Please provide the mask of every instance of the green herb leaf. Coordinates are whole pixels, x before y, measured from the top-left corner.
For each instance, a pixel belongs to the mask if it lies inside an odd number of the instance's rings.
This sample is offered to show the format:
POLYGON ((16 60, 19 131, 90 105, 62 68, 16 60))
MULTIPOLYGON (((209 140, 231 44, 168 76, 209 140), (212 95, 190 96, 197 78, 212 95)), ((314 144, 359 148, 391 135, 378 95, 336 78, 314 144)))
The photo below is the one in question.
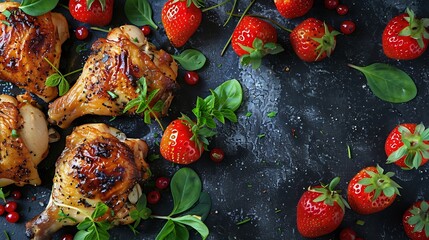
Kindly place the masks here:
POLYGON ((83 43, 76 46, 76 53, 78 53, 78 54, 83 52, 87 50, 88 50, 88 45, 87 43, 83 43))
POLYGON ((349 66, 361 72, 365 75, 368 82, 368 85, 374 94, 379 98, 385 101, 395 103, 402 103, 407 102, 415 98, 417 91, 416 85, 407 73, 395 67, 386 64, 380 63, 375 63, 365 67, 360 67, 350 64, 349 66))
MULTIPOLYGON (((243 93, 242 88, 240 84, 237 80, 233 79, 224 82, 216 88, 214 90, 218 97, 218 105, 217 109, 219 110, 222 109, 226 109, 225 108, 230 110, 235 111, 239 108, 242 102, 242 97, 243 93)), ((205 102, 211 101, 213 97, 213 94, 205 98, 205 102)))
POLYGON ((203 239, 206 239, 209 234, 209 231, 206 225, 198 218, 194 216, 188 215, 187 215, 179 217, 173 218, 171 219, 175 222, 177 222, 191 227, 194 229, 200 234, 203 239))
POLYGON ((102 216, 108 211, 109 207, 103 203, 99 202, 98 202, 94 211, 91 216, 94 220, 95 219, 102 216))
POLYGON ((90 217, 86 217, 82 222, 77 225, 78 232, 74 235, 74 240, 108 240, 110 236, 108 232, 111 226, 110 222, 104 221, 97 222, 95 219, 104 215, 109 209, 109 207, 103 203, 99 202, 96 206, 94 211, 90 217))
POLYGON ((19 8, 27 14, 33 16, 39 16, 51 11, 55 8, 59 1, 60 0, 48 0, 50 1, 44 0, 23 0, 19 8))
POLYGON ((154 240, 159 240, 168 239, 167 237, 172 233, 175 227, 175 225, 173 221, 171 220, 167 220, 167 221, 161 230, 156 237, 156 239, 154 240))
POLYGON ((1 187, 0 188, 0 197, 6 204, 6 197, 10 196, 9 195, 9 191, 5 193, 1 187))
POLYGON ((6 240, 10 240, 10 237, 6 231, 7 230, 3 230, 5 237, 6 240))
POLYGON ((185 70, 189 71, 193 71, 201 69, 204 65, 206 61, 206 56, 205 58, 204 54, 197 50, 193 49, 187 49, 178 55, 173 55, 173 57, 185 70))
POLYGON ((271 118, 275 118, 273 117, 277 116, 277 112, 276 111, 272 111, 268 113, 267 116, 267 117, 271 118))
POLYGON ((74 218, 69 216, 69 214, 65 214, 63 210, 61 208, 60 211, 58 215, 59 215, 59 218, 56 220, 60 222, 65 220, 69 220, 73 222, 77 222, 78 221, 74 218))
POLYGON ((158 29, 158 27, 155 23, 152 18, 152 10, 150 4, 147 0, 126 0, 125 3, 124 10, 125 8, 125 14, 129 21, 133 24, 139 26, 148 25, 155 29, 158 29))
POLYGON ((202 221, 204 221, 207 217, 210 212, 211 207, 212 203, 210 196, 207 192, 201 192, 199 199, 195 206, 194 206, 190 209, 182 214, 183 215, 195 215, 200 216, 202 221))
POLYGON ((182 168, 176 172, 172 178, 170 186, 174 203, 174 207, 170 215, 178 214, 183 212, 189 209, 197 202, 199 198, 201 193, 202 185, 201 181, 199 177, 193 169, 187 168, 182 168))

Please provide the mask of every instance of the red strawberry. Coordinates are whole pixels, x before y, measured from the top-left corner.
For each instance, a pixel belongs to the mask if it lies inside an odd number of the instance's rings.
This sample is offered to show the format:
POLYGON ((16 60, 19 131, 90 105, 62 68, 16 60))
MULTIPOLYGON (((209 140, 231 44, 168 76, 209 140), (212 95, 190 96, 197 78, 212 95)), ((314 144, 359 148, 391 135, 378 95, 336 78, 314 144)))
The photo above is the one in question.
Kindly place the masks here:
POLYGON ((372 166, 363 169, 353 177, 348 186, 348 201, 352 209, 359 214, 371 214, 383 210, 392 204, 399 192, 400 186, 390 178, 395 175, 391 171, 384 174, 384 170, 378 164, 377 167, 372 166))
POLYGON ((407 123, 408 124, 402 124, 396 127, 391 131, 386 140, 385 147, 385 151, 388 157, 387 162, 390 163, 394 163, 404 169, 416 169, 427 162, 429 158, 429 129, 425 129, 424 124, 419 124, 419 125, 407 123))
POLYGON ((334 50, 336 45, 336 35, 341 34, 337 31, 333 31, 331 27, 327 25, 323 22, 317 19, 313 18, 308 18, 302 22, 294 29, 290 35, 290 41, 293 49, 299 58, 307 62, 319 61, 323 59, 327 56, 329 57, 334 50))
POLYGON ((71 15, 78 21, 94 25, 104 26, 109 24, 112 18, 113 10, 114 0, 69 0, 69 7, 71 15))
POLYGON ((397 16, 390 20, 383 32, 382 37, 382 44, 385 55, 390 58, 401 60, 410 60, 419 57, 427 49, 429 42, 429 34, 426 28, 429 27, 429 19, 420 19, 416 18, 413 11, 407 8, 406 13, 397 16))
POLYGON ((164 5, 162 10, 161 17, 167 36, 170 41, 174 47, 182 47, 188 40, 196 31, 201 23, 202 17, 202 12, 200 8, 203 4, 203 0, 168 0, 164 5))
POLYGON ((184 119, 178 119, 173 121, 168 125, 163 134, 160 145, 160 152, 163 157, 167 160, 171 161, 178 164, 189 164, 199 159, 204 151, 204 146, 200 141, 195 135, 192 130, 194 123, 184 119))
POLYGON ((276 4, 277 9, 282 16, 289 19, 303 16, 304 15, 312 8, 314 1, 312 0, 274 0, 275 6, 276 4))
POLYGON ((343 219, 345 211, 345 206, 349 207, 347 203, 334 189, 340 179, 336 176, 327 187, 326 185, 312 187, 305 192, 304 192, 299 201, 297 207, 297 224, 298 230, 303 237, 318 237, 329 233, 335 230, 341 223, 343 219))
POLYGON ((405 232, 411 240, 429 240, 429 202, 425 201, 420 201, 413 204, 404 214, 402 220, 405 232))
POLYGON ((281 46, 277 44, 277 33, 275 28, 270 23, 255 17, 245 16, 240 22, 235 29, 232 36, 232 47, 236 54, 242 58, 240 60, 243 65, 251 64, 254 69, 258 68, 260 66, 262 57, 268 54, 276 54, 284 50, 281 46))

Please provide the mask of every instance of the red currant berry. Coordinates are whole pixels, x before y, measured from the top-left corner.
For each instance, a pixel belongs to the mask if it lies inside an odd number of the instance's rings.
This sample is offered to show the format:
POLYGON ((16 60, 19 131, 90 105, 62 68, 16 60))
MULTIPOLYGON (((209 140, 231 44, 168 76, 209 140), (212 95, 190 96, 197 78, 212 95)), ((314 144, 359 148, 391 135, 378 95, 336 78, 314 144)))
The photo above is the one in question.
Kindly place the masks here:
POLYGON ((144 36, 146 36, 150 35, 151 31, 151 28, 147 25, 145 25, 141 27, 141 31, 143 32, 144 36))
POLYGON ((224 157, 224 151, 222 149, 218 148, 215 148, 210 151, 210 159, 215 162, 219 162, 223 161, 224 157))
POLYGON ((161 190, 168 188, 170 181, 168 178, 164 177, 158 177, 155 182, 156 189, 157 188, 161 190))
POLYGON ((20 216, 19 213, 15 212, 11 212, 7 214, 6 217, 6 221, 10 223, 15 223, 19 220, 20 216))
POLYGON ((347 14, 349 10, 348 6, 344 5, 345 4, 341 4, 337 6, 336 10, 339 15, 345 15, 347 14))
POLYGON ((155 190, 150 192, 147 195, 147 202, 151 204, 157 204, 159 201, 161 196, 159 192, 155 190))
POLYGON ((190 85, 194 85, 198 83, 199 79, 199 77, 198 73, 191 71, 187 72, 186 71, 185 77, 184 79, 186 83, 190 85))
POLYGON ((74 235, 70 234, 64 234, 61 238, 61 240, 73 240, 74 239, 74 235))
POLYGON ((13 199, 17 200, 21 199, 22 195, 22 194, 19 190, 15 190, 13 191, 12 191, 11 195, 13 199))
POLYGON ((339 4, 339 0, 324 0, 324 4, 325 8, 326 8, 331 10, 336 8, 339 4))
POLYGON ((356 232, 352 229, 347 227, 347 228, 342 229, 340 233, 339 238, 341 240, 354 240, 358 237, 357 236, 356 232))
POLYGON ((347 35, 350 34, 354 32, 356 27, 354 22, 349 20, 345 20, 347 21, 343 21, 340 27, 340 29, 342 33, 347 35))
POLYGON ((78 40, 83 40, 87 38, 89 34, 89 30, 84 26, 82 26, 78 27, 75 31, 75 35, 78 40))
POLYGON ((7 202, 5 206, 5 211, 9 213, 14 212, 15 212, 18 206, 16 202, 12 201, 8 202, 7 202))
POLYGON ((4 205, 0 205, 0 216, 4 214, 5 213, 5 209, 4 205))

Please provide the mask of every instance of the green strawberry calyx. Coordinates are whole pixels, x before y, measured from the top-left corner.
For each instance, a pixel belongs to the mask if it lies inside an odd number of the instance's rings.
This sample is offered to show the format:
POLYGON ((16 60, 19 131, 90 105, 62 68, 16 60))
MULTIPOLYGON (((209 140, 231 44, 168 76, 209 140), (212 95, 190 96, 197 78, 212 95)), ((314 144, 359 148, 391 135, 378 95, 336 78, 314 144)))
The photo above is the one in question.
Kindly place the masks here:
POLYGON ((316 57, 316 61, 324 52, 329 58, 336 45, 336 41, 335 37, 341 33, 335 30, 331 31, 330 32, 329 28, 325 22, 324 24, 325 34, 320 38, 311 38, 318 43, 319 43, 319 45, 316 49, 317 52, 318 50, 318 56, 316 57))
POLYGON ((277 54, 285 50, 283 48, 281 45, 272 42, 266 43, 264 43, 261 39, 257 38, 255 38, 252 44, 252 47, 245 46, 241 44, 238 45, 245 51, 249 53, 240 57, 240 60, 241 64, 246 65, 252 65, 252 68, 255 69, 259 68, 261 64, 262 60, 263 57, 269 54, 273 54, 271 55, 277 54))
POLYGON ((429 25, 429 18, 424 18, 420 19, 416 18, 414 12, 408 8, 407 7, 406 12, 408 16, 403 18, 410 24, 406 27, 400 31, 399 36, 408 36, 416 40, 420 48, 424 49, 424 43, 423 38, 428 39, 429 39, 429 33, 426 29, 429 25))
POLYGON ((204 6, 204 0, 173 0, 172 3, 176 3, 180 1, 186 1, 188 9, 190 7, 192 3, 198 8, 200 8, 204 6))
POLYGON ((382 193, 387 197, 393 197, 396 193, 396 195, 400 195, 399 189, 401 186, 391 179, 395 174, 391 172, 384 173, 384 169, 377 165, 376 168, 377 172, 369 171, 365 172, 370 176, 362 179, 357 182, 365 187, 364 192, 370 194, 368 193, 374 192, 374 195, 371 201, 375 201, 382 193))
MULTIPOLYGON (((96 0, 86 0, 87 6, 87 10, 91 10, 89 9, 93 6, 92 5, 96 0)), ((98 1, 99 1, 103 12, 105 11, 106 5, 106 0, 97 0, 98 1)))
POLYGON ((404 163, 408 167, 404 169, 417 169, 421 164, 423 159, 429 159, 429 129, 426 129, 422 123, 416 126, 414 133, 413 133, 407 128, 401 125, 398 127, 398 131, 400 132, 403 145, 396 150, 388 156, 387 163, 392 163, 397 161, 405 156, 406 157, 404 163))
POLYGON ((408 218, 407 223, 411 225, 411 226, 414 225, 413 232, 422 232, 423 229, 426 237, 429 237, 429 214, 428 209, 429 211, 429 205, 426 201, 422 201, 419 207, 415 205, 409 211, 412 215, 408 218))
POLYGON ((346 200, 339 194, 339 191, 336 191, 335 188, 341 179, 339 177, 335 177, 328 185, 321 184, 321 187, 309 188, 308 191, 319 193, 321 194, 312 201, 317 202, 323 202, 327 205, 329 206, 333 206, 335 202, 340 206, 343 212, 345 211, 345 207, 346 207, 350 209, 350 207, 346 200))

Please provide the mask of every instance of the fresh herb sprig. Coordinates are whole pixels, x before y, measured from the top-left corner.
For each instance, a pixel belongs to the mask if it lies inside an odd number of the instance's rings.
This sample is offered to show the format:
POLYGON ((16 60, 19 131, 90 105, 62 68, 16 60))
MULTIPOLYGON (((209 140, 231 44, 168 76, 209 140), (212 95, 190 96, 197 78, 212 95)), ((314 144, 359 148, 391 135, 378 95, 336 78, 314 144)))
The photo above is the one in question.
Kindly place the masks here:
POLYGON ((135 221, 133 225, 128 225, 135 234, 139 232, 136 229, 139 225, 141 221, 142 220, 146 220, 150 217, 152 212, 151 209, 147 208, 147 201, 146 196, 147 195, 143 194, 142 195, 139 199, 136 204, 136 209, 131 211, 130 213, 130 217, 135 221))
POLYGON ((64 212, 61 208, 60 211, 58 215, 59 217, 57 221, 61 222, 62 221, 69 220, 73 222, 77 222, 77 220, 69 215, 69 214, 64 213, 64 212))
POLYGON ((0 187, 0 197, 6 204, 6 197, 8 197, 10 193, 8 190, 8 192, 4 192, 2 187, 1 189, 0 187))
POLYGON ((356 66, 351 64, 347 65, 363 73, 367 79, 368 85, 372 92, 379 98, 385 101, 393 103, 402 103, 407 102, 411 100, 416 97, 417 93, 417 88, 415 84, 409 75, 403 71, 393 66, 387 64, 381 63, 375 63, 368 66, 362 67, 356 66))
POLYGON ((186 49, 181 53, 177 55, 172 55, 172 56, 175 60, 179 62, 179 63, 185 70, 189 71, 193 71, 201 69, 204 65, 206 61, 206 56, 205 58, 204 54, 197 50, 193 49, 186 49))
POLYGON ((148 25, 154 29, 158 29, 158 27, 153 20, 152 15, 152 11, 150 3, 146 0, 126 0, 124 8, 126 16, 131 23, 138 26, 148 25))
POLYGON ((162 216, 152 215, 151 218, 167 220, 164 226, 158 234, 155 240, 174 239, 178 239, 185 240, 189 239, 189 232, 187 227, 191 227, 201 235, 202 239, 206 239, 209 234, 209 230, 203 221, 207 216, 211 207, 211 201, 209 195, 206 193, 201 191, 202 187, 202 184, 200 179, 196 172, 189 168, 182 168, 175 173, 171 181, 171 191, 174 204, 173 209, 168 216, 162 216))
POLYGON ((134 99, 128 102, 123 111, 125 113, 130 110, 136 107, 135 113, 139 114, 143 113, 144 117, 144 121, 147 125, 151 123, 151 116, 153 116, 155 120, 160 126, 163 130, 163 127, 158 117, 157 118, 157 113, 161 112, 165 104, 160 100, 159 100, 152 106, 149 105, 156 96, 160 89, 155 89, 149 92, 148 88, 147 81, 145 77, 141 77, 137 82, 137 87, 136 92, 140 95, 134 99))
POLYGON ((240 84, 237 80, 233 79, 227 81, 220 85, 215 90, 211 90, 211 95, 210 95, 204 99, 199 97, 197 99, 196 106, 192 111, 196 118, 196 121, 191 120, 188 116, 182 114, 181 119, 187 122, 191 127, 191 131, 193 132, 193 136, 191 139, 199 146, 203 146, 206 150, 209 143, 208 139, 216 134, 216 125, 215 118, 219 123, 225 124, 225 120, 228 120, 232 122, 237 122, 238 120, 235 112, 241 104, 242 100, 242 89, 240 84))
POLYGON ((19 8, 24 12, 29 15, 34 16, 39 16, 51 11, 52 10, 56 7, 59 1, 60 0, 48 0, 50 1, 44 0, 23 0, 20 5, 19 8))
POLYGON ((82 222, 77 225, 78 232, 74 235, 74 240, 105 240, 109 239, 110 235, 107 231, 112 227, 111 223, 107 221, 97 221, 96 219, 106 214, 109 209, 109 207, 103 203, 99 202, 96 206, 93 212, 90 217, 86 217, 82 222))
POLYGON ((43 58, 56 72, 49 76, 47 78, 45 81, 45 85, 49 87, 54 87, 58 86, 59 96, 62 96, 66 94, 70 88, 69 82, 67 81, 66 77, 82 71, 82 68, 73 71, 66 74, 62 74, 58 69, 58 68, 53 65, 47 58, 43 58))

